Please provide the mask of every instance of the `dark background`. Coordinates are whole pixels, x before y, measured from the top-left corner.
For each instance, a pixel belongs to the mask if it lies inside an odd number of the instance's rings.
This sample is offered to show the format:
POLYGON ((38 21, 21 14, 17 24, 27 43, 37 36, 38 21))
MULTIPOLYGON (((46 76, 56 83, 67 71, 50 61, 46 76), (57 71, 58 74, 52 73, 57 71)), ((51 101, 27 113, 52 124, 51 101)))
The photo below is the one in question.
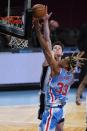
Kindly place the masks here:
POLYGON ((37 0, 33 0, 32 4, 33 2, 33 4, 38 3, 44 3, 48 5, 49 9, 49 13, 51 10, 53 13, 53 18, 59 21, 59 24, 60 22, 62 26, 69 27, 77 27, 85 23, 87 23, 87 0, 38 0, 38 1, 37 3, 37 0))
MULTIPOLYGON (((65 27, 77 27, 83 24, 87 23, 87 0, 32 0, 32 5, 37 4, 35 3, 40 3, 48 5, 49 8, 49 12, 51 12, 52 10, 53 14, 52 18, 59 21, 60 24, 65 27)), ((12 7, 10 8, 15 8, 16 6, 17 10, 15 13, 18 14, 18 13, 21 14, 21 13, 24 9, 24 3, 26 3, 26 0, 11 0, 11 5, 12 7)), ((0 13, 1 15, 4 11, 5 12, 7 4, 7 1, 9 0, 0 0, 0 13)))

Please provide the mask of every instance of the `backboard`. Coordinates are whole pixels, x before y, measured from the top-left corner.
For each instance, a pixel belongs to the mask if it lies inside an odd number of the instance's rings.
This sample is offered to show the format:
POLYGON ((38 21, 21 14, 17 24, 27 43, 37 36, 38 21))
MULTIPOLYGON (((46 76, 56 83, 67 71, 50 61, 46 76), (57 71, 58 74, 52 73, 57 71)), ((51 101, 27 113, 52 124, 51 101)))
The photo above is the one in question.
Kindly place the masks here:
POLYGON ((29 39, 27 38, 31 37, 32 25, 32 15, 31 4, 31 0, 22 0, 24 1, 18 0, 0 0, 0 32, 6 34, 10 35, 23 39, 29 39))

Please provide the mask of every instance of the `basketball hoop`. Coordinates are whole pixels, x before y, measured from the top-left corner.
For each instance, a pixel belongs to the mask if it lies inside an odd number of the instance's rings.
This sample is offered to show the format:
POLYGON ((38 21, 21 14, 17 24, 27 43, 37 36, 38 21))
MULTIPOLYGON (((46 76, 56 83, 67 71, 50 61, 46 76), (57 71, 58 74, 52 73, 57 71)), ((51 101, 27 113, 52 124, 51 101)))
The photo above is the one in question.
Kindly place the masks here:
POLYGON ((9 46, 13 49, 21 49, 28 48, 28 40, 22 39, 15 37, 11 36, 11 41, 10 39, 9 46))

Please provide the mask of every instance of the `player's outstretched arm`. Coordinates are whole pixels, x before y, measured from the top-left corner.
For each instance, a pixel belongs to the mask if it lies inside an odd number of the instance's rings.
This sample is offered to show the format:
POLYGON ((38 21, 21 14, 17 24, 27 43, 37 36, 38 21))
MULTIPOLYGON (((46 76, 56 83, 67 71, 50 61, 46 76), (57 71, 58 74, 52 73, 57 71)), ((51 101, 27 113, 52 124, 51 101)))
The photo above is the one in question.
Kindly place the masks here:
POLYGON ((52 49, 52 46, 50 37, 50 33, 49 24, 49 20, 52 14, 52 11, 49 15, 48 13, 48 9, 46 5, 46 15, 42 18, 43 20, 43 29, 44 37, 49 43, 49 48, 52 49))
POLYGON ((42 33, 41 32, 39 24, 39 20, 37 18, 34 22, 34 25, 36 30, 36 34, 42 48, 47 61, 51 68, 54 73, 54 75, 58 73, 58 67, 57 69, 58 65, 58 64, 54 58, 52 54, 52 51, 49 47, 49 41, 45 39, 42 33))

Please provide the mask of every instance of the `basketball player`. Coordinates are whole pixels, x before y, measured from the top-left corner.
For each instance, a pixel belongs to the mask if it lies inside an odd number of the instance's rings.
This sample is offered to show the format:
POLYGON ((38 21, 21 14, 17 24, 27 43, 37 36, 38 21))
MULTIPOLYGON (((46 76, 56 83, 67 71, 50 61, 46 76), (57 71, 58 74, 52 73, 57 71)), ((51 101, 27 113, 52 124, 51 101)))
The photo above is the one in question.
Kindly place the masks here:
MULTIPOLYGON (((64 119, 64 117, 63 108, 66 103, 67 98, 67 94, 70 88, 70 87, 74 81, 73 71, 74 69, 71 65, 70 60, 72 60, 68 57, 65 59, 61 59, 61 58, 63 54, 63 46, 61 42, 55 43, 57 44, 53 47, 53 51, 49 48, 49 44, 50 38, 49 39, 45 39, 45 38, 41 32, 40 29, 39 23, 39 19, 36 18, 34 22, 35 27, 37 36, 43 50, 43 52, 48 63, 50 67, 50 69, 49 69, 51 73, 50 74, 49 80, 46 86, 45 91, 46 100, 45 101, 45 110, 42 117, 42 121, 41 121, 39 130, 42 131, 63 131, 64 119)), ((47 30, 46 29, 48 26, 48 15, 47 13, 44 17, 44 32, 46 33, 47 30)), ((79 58, 83 55, 78 55, 77 57, 79 61, 79 58)), ((47 33, 46 35, 48 35, 47 33)))
MULTIPOLYGON (((44 89, 46 82, 48 78, 47 79, 48 75, 48 68, 49 66, 46 59, 45 59, 42 65, 42 71, 41 80, 40 87, 41 85, 40 94, 40 107, 38 111, 38 119, 42 120, 40 119, 42 119, 42 115, 44 111, 45 107, 45 89, 44 89)), ((46 23, 44 19, 46 18, 44 17, 43 16, 44 27, 43 25, 44 30, 43 35, 46 40, 49 41, 49 48, 52 50, 51 40, 49 39, 50 37, 50 32, 48 23, 46 23)), ((49 20, 52 14, 51 12, 47 17, 48 21, 49 20)))

